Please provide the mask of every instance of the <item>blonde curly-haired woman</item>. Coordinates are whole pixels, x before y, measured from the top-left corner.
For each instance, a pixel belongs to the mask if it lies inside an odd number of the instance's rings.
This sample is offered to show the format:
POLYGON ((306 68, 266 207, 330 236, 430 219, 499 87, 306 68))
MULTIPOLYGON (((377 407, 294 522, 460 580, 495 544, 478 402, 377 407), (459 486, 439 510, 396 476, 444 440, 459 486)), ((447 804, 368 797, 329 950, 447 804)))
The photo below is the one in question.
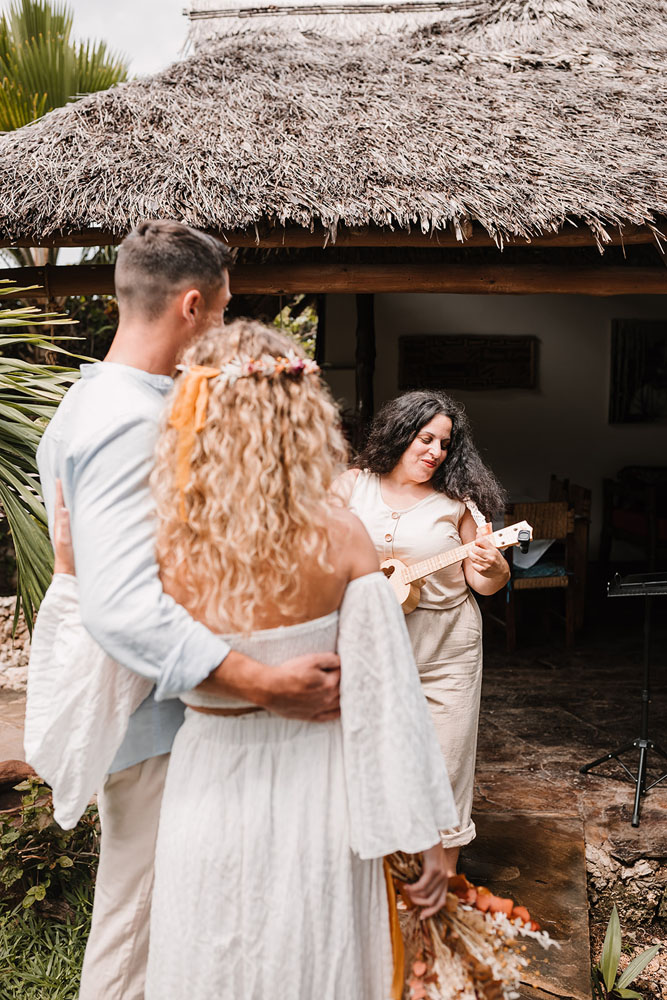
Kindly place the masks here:
POLYGON ((190 348, 159 440, 152 482, 158 515, 157 546, 164 587, 199 620, 228 638, 231 647, 269 664, 307 652, 339 649, 341 657, 341 718, 319 724, 282 718, 243 702, 192 691, 182 696, 189 708, 170 755, 157 847, 145 1000, 304 1000, 389 1000, 402 995, 403 984, 395 979, 383 856, 395 850, 424 853, 423 874, 406 892, 426 916, 444 904, 447 881, 438 830, 457 820, 452 794, 421 690, 401 611, 379 567, 373 545, 356 516, 330 500, 330 486, 343 467, 344 449, 336 410, 313 365, 279 332, 250 321, 236 321, 190 348))

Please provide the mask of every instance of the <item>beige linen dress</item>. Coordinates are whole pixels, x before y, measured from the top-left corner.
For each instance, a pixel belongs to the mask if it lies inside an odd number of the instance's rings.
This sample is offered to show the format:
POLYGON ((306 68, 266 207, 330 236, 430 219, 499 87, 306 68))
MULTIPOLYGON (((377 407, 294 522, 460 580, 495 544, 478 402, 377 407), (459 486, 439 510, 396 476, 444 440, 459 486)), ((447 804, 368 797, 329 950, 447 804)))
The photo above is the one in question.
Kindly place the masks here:
MULTIPOLYGON (((475 826, 471 819, 478 723, 482 676, 482 628, 479 608, 466 583, 461 561, 426 578, 418 607, 405 618, 422 684, 448 771, 460 820, 459 825, 441 832, 444 847, 462 846, 475 838, 475 826)), ((378 475, 362 470, 357 477, 348 506, 362 520, 372 539, 381 560, 396 558, 410 565, 460 545, 459 524, 466 511, 465 503, 435 492, 406 509, 399 510, 384 503, 378 475)))

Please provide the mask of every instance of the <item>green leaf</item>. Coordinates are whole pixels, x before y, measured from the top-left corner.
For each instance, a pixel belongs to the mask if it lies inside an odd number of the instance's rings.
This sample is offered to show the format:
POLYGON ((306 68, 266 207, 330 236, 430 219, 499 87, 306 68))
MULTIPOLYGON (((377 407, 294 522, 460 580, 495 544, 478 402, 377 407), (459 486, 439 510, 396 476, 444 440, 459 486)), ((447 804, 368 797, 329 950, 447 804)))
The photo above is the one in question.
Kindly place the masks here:
MULTIPOLYGON (((51 577, 52 553, 48 536, 47 521, 37 475, 36 452, 44 429, 67 389, 78 376, 78 371, 60 366, 44 365, 0 355, 0 507, 6 516, 16 556, 17 576, 17 600, 14 622, 15 629, 22 611, 30 631, 34 617, 51 577)), ((0 323, 28 323, 33 326, 45 323, 45 317, 31 307, 0 310, 0 323)), ((31 331, 7 336, 0 334, 0 352, 18 342, 25 342, 47 350, 63 350, 31 331)), ((15 286, 0 278, 0 295, 10 295, 15 286)), ((34 0, 22 0, 29 6, 34 0)))
POLYGON ((617 985, 617 990, 627 986, 637 977, 652 960, 660 949, 660 945, 655 945, 634 958, 619 978, 617 985))
POLYGON ((609 921, 602 952, 601 963, 601 970, 607 991, 611 992, 614 986, 621 950, 621 928, 616 905, 614 905, 609 921))
POLYGON ((58 859, 58 863, 61 868, 72 868, 74 865, 74 861, 68 856, 62 856, 58 859))
POLYGON ((28 890, 23 900, 23 906, 26 907, 32 906, 35 901, 40 901, 44 899, 46 894, 46 889, 44 885, 34 885, 28 890))
POLYGON ((0 21, 0 130, 9 131, 25 125, 52 109, 62 106, 88 92, 105 89, 126 78, 127 66, 122 58, 108 51, 105 43, 77 42, 72 39, 72 13, 67 7, 49 0, 15 0, 0 21))
POLYGON ((593 965, 591 971, 591 980, 594 1000, 602 1000, 607 995, 603 989, 600 978, 601 973, 598 966, 593 965))
POLYGON ((8 888, 23 877, 23 869, 15 866, 8 866, 2 868, 0 871, 0 882, 8 888))
POLYGON ((613 992, 613 996, 618 996, 626 1000, 643 1000, 642 994, 632 990, 616 987, 613 992))

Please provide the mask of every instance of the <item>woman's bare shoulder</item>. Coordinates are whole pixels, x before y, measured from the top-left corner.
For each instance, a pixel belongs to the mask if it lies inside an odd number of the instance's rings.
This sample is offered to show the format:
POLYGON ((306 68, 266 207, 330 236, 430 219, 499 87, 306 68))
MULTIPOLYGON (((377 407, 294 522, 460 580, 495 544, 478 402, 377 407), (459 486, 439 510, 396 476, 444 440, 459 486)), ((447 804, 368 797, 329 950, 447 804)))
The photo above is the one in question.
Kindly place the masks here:
POLYGON ((359 468, 353 468, 347 470, 339 476, 337 478, 332 485, 332 492, 347 504, 349 503, 354 487, 360 472, 359 468))
POLYGON ((348 509, 333 507, 331 518, 331 541, 332 557, 341 570, 346 573, 348 580, 377 571, 379 567, 379 560, 373 543, 361 520, 348 509))
POLYGON ((348 508, 332 503, 330 506, 331 529, 334 536, 341 540, 349 534, 362 529, 365 533, 365 529, 359 517, 348 508))

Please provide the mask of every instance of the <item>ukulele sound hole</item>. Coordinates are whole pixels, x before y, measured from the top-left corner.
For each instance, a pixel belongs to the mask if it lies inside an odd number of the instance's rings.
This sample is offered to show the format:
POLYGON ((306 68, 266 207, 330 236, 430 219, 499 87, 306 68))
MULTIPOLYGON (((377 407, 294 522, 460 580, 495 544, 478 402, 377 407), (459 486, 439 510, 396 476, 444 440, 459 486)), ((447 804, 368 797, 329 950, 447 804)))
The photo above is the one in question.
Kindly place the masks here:
POLYGON ((388 566, 383 568, 383 572, 386 577, 389 578, 394 574, 396 567, 392 565, 393 566, 388 566))

